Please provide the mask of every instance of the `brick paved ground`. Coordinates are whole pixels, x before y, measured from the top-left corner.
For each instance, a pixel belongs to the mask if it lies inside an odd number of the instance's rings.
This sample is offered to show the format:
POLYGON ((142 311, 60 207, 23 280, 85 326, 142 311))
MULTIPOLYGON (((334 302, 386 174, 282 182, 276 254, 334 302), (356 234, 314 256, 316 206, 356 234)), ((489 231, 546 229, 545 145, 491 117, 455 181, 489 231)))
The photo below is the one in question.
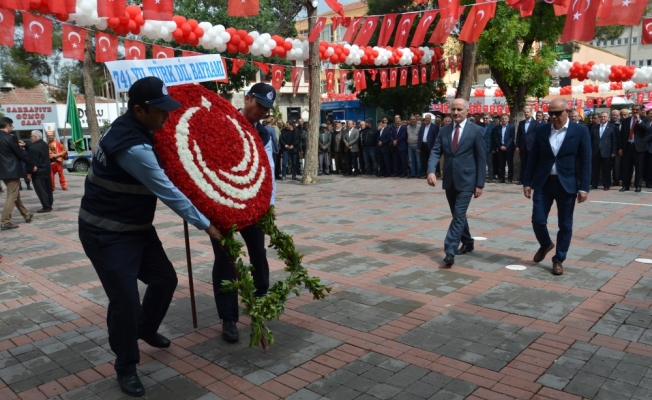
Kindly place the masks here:
MULTIPOLYGON (((538 246, 530 227, 531 202, 524 199, 518 186, 489 184, 483 196, 472 203, 469 212, 472 235, 484 237, 471 255, 457 257, 453 269, 442 269, 443 241, 450 218, 443 190, 429 188, 423 180, 412 180, 329 177, 311 188, 287 181, 278 185, 278 223, 293 236, 311 273, 332 284, 332 296, 316 303, 306 295, 290 299, 281 321, 270 323, 278 343, 267 351, 247 347, 247 319, 241 319, 241 344, 224 343, 213 300, 211 281, 212 253, 207 236, 193 229, 191 237, 200 329, 192 329, 181 220, 160 204, 155 223, 168 254, 179 272, 180 284, 160 332, 174 339, 170 349, 158 350, 141 343, 142 361, 139 370, 150 399, 388 399, 497 399, 508 398, 533 399, 652 399, 652 266, 634 259, 652 258, 651 193, 592 192, 587 203, 576 208, 575 231, 563 277, 552 277, 550 258, 538 265, 530 261, 538 246), (510 263, 527 267, 521 271, 505 269, 510 263)), ((116 382, 106 333, 106 298, 95 273, 78 242, 76 220, 83 178, 71 175, 69 192, 56 191, 53 214, 35 214, 34 223, 0 233, 0 378, 0 399, 114 399, 123 397, 116 382)), ((276 254, 269 254, 273 280, 285 276, 276 254)), ((22 194, 29 209, 39 209, 34 191, 22 194)))

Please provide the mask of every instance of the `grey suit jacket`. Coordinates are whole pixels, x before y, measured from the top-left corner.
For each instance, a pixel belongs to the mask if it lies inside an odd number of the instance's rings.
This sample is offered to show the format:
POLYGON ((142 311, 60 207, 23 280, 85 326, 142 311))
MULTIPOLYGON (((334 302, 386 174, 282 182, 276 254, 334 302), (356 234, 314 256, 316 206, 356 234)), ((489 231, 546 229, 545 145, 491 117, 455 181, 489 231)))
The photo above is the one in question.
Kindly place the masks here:
POLYGON ((442 155, 444 155, 444 178, 442 187, 446 190, 453 189, 473 192, 476 187, 483 188, 485 183, 485 170, 486 166, 485 149, 485 142, 483 134, 483 129, 467 120, 458 143, 457 151, 453 152, 452 145, 452 139, 455 123, 444 126, 437 137, 429 159, 427 173, 434 173, 442 155))
POLYGON ((356 127, 350 130, 346 129, 344 132, 342 140, 351 147, 348 150, 344 145, 344 151, 359 152, 359 146, 358 144, 359 140, 359 130, 356 127))
POLYGON ((331 132, 327 131, 324 131, 319 133, 319 145, 318 152, 321 153, 326 152, 327 154, 330 150, 331 144, 331 132), (321 149, 323 145, 327 149, 325 150, 321 149))

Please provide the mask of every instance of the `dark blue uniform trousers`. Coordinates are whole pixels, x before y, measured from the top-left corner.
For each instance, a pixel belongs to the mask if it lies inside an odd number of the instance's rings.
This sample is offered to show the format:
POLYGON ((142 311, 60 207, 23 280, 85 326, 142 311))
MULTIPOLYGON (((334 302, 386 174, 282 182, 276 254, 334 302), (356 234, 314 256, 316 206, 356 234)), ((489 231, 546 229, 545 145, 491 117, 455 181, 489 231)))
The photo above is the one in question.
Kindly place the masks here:
POLYGON ((459 191, 454 188, 445 190, 446 196, 452 216, 452 220, 449 227, 444 243, 445 249, 445 254, 454 256, 458 248, 460 243, 473 245, 475 240, 471 237, 467 218, 466 214, 474 192, 459 191))
MULTIPOLYGON (((236 280, 234 268, 218 241, 211 239, 211 243, 214 251, 215 259, 212 274, 214 293, 219 318, 223 320, 238 322, 238 296, 236 292, 223 292, 221 289, 223 280, 236 280)), ((240 233, 245 242, 250 262, 254 268, 252 274, 257 297, 266 295, 269 287, 269 266, 266 256, 265 239, 263 230, 254 224, 241 230, 240 233)))
POLYGON ((541 247, 548 247, 552 242, 547 227, 547 220, 553 201, 557 202, 558 220, 558 224, 559 230, 557 236, 556 253, 551 260, 561 263, 566 259, 567 253, 570 245, 572 234, 573 214, 577 195, 568 193, 563 188, 559 180, 551 175, 546 182, 542 190, 533 194, 533 205, 532 224, 535 235, 541 247))
POLYGON ((140 360, 138 341, 138 335, 150 336, 155 334, 166 314, 178 282, 176 273, 165 252, 154 228, 145 232, 129 233, 120 233, 100 230, 88 226, 80 220, 79 237, 85 252, 91 261, 98 275, 109 300, 107 319, 110 348, 116 355, 115 371, 119 374, 130 374, 136 372, 136 365, 140 360), (141 305, 137 284, 138 279, 148 285, 141 305))

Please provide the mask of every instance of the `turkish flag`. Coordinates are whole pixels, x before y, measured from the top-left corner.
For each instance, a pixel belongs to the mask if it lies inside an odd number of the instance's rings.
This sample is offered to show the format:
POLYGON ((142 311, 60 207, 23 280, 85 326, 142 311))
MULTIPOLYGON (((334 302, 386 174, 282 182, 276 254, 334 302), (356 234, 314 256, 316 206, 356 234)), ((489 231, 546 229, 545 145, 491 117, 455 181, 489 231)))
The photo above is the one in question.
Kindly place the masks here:
POLYGON ((642 44, 652 44, 652 18, 644 18, 642 21, 642 44))
POLYGON ((456 64, 457 70, 461 71, 463 66, 463 60, 461 52, 456 55, 456 64))
POLYGON ((503 113, 503 107, 502 105, 498 105, 497 108, 497 113, 500 115, 504 114, 503 113))
POLYGON ((428 69, 426 65, 425 64, 421 64, 423 65, 420 65, 421 83, 425 83, 428 81, 427 76, 427 71, 428 69))
POLYGON ((52 14, 72 14, 76 12, 76 0, 52 0, 48 2, 48 8, 52 14))
POLYGON ((535 0, 507 0, 506 4, 512 8, 520 11, 520 15, 522 18, 531 16, 535 5, 535 0))
POLYGON ((326 17, 319 17, 308 38, 309 43, 310 42, 314 42, 318 38, 326 23, 326 17))
POLYGON ((556 16, 566 15, 570 4, 570 0, 543 0, 547 3, 553 5, 554 11, 556 16))
POLYGON ((457 71, 457 63, 454 56, 450 56, 448 59, 449 68, 451 71, 451 73, 456 73, 457 71))
POLYGON ((96 62, 104 62, 113 61, 117 60, 118 42, 118 36, 108 34, 101 32, 96 31, 95 38, 96 42, 95 44, 96 58, 96 62))
POLYGON ((418 85, 420 82, 420 78, 419 67, 417 66, 412 66, 411 69, 412 80, 411 83, 413 85, 418 85))
POLYGON ((2 8, 0 11, 1 20, 0 21, 0 45, 12 47, 14 46, 15 20, 15 11, 13 10, 2 8))
MULTIPOLYGON (((174 0, 143 0, 142 3, 143 19, 148 20, 171 21, 173 16, 174 6, 174 0)), ((255 13, 251 13, 254 8, 254 4, 247 4, 247 8, 250 13, 245 15, 257 15, 258 11, 258 7, 257 6, 258 0, 251 0, 246 3, 256 3, 255 9, 255 13)), ((233 0, 229 0, 229 12, 231 8, 230 4, 233 0)), ((231 16, 230 12, 228 16, 231 16)))
POLYGON ((406 67, 402 67, 404 68, 400 68, 400 86, 405 86, 407 83, 408 68, 406 67))
POLYGON ((395 28, 396 22, 397 14, 388 14, 384 16, 382 23, 378 41, 378 47, 385 47, 389 41, 395 28))
POLYGON ((437 62, 431 62, 430 67, 430 80, 433 81, 439 79, 440 74, 439 73, 439 66, 437 62))
POLYGON ((139 41, 124 39, 125 60, 139 60, 146 59, 146 55, 145 44, 139 41))
POLYGON ((439 11, 440 10, 431 10, 424 13, 419 21, 417 28, 413 36, 410 47, 418 47, 422 45, 425 39, 425 36, 429 28, 434 21, 439 11))
POLYGON ((23 11, 22 13, 23 19, 24 41, 24 47, 26 51, 50 56, 52 53, 52 33, 53 21, 47 18, 38 16, 31 13, 23 11))
POLYGON ((632 93, 628 93, 630 94, 627 94, 627 98, 628 100, 632 98, 633 94, 632 93))
POLYGON ((272 87, 277 90, 280 90, 282 86, 284 75, 284 67, 280 65, 272 65, 272 87))
POLYGON ((469 109, 468 113, 471 114, 475 114, 476 112, 476 106, 474 105, 469 105, 469 109))
POLYGON ((604 0, 601 4, 598 14, 598 19, 597 26, 623 25, 628 26, 633 26, 638 25, 645 11, 647 4, 647 0, 604 0))
POLYGON ((174 58, 174 49, 172 48, 157 45, 153 44, 152 47, 152 53, 153 59, 166 58, 174 58))
POLYGON ((504 111, 507 114, 511 113, 510 112, 509 105, 507 104, 505 104, 504 111))
POLYGON ((292 75, 292 81, 293 93, 298 93, 302 75, 303 75, 304 68, 294 66, 292 69, 291 77, 292 75))
POLYGON ((371 76, 372 81, 376 81, 376 78, 378 71, 377 69, 367 69, 367 71, 371 76))
POLYGON ((644 92, 638 92, 637 95, 637 103, 641 104, 644 100, 644 94, 645 96, 644 92))
POLYGON ((442 109, 444 114, 448 114, 449 112, 449 107, 450 107, 449 103, 445 103, 442 105, 442 109))
POLYGON ((246 62, 246 60, 242 59, 231 59, 232 63, 232 69, 231 71, 233 75, 238 74, 239 71, 246 62))
POLYGON ((347 27, 348 27, 348 24, 344 25, 344 17, 333 17, 331 18, 332 22, 332 31, 335 31, 339 25, 341 25, 347 27))
POLYGON ((417 13, 407 13, 402 16, 397 28, 396 35, 395 33, 394 47, 405 47, 407 43, 408 36, 410 35, 411 28, 417 13))
POLYGON ((3 8, 14 10, 25 10, 29 9, 30 1, 28 0, 0 0, 0 7, 3 8))
POLYGON ((477 42, 489 19, 494 18, 497 3, 493 2, 486 3, 480 2, 471 8, 459 36, 459 40, 469 43, 477 42))
POLYGON ((594 100, 592 99, 587 99, 587 107, 592 108, 594 107, 594 100))
POLYGON ((495 115, 496 109, 497 108, 493 105, 490 105, 490 114, 495 115))
POLYGON ((352 22, 349 26, 344 36, 341 40, 348 43, 353 43, 353 39, 359 28, 362 20, 362 17, 355 17, 352 21, 352 22))
POLYGON ((257 61, 253 61, 253 64, 257 66, 265 75, 268 75, 270 71, 270 65, 266 63, 257 61))
POLYGON ((345 93, 346 87, 346 83, 348 76, 348 70, 340 70, 340 93, 345 93))
POLYGON ((63 23, 62 39, 63 57, 69 59, 74 59, 80 61, 84 61, 86 36, 87 32, 86 29, 79 27, 63 23))
POLYGON ((570 100, 566 103, 568 104, 568 108, 569 110, 573 108, 574 108, 574 104, 572 100, 570 100))
POLYGON ((398 68, 391 68, 390 71, 390 87, 394 88, 395 87, 396 87, 398 75, 398 68))
POLYGON ((344 13, 342 4, 341 4, 336 0, 325 0, 326 4, 336 13, 342 15, 340 16, 344 17, 344 13))
POLYGON ((440 59, 439 62, 439 71, 440 77, 444 77, 446 73, 446 60, 444 59, 440 59))
POLYGON ((354 71, 354 80, 356 89, 356 93, 366 89, 367 87, 365 74, 364 69, 358 69, 354 71))
MULTIPOLYGON (((126 0, 97 0, 97 10, 99 18, 116 18, 125 17, 126 7, 126 0)), ((50 0, 51 2, 55 2, 57 0, 50 0)))
MULTIPOLYGON (((648 102, 651 101, 652 101, 652 91, 648 91, 647 96, 648 102)), ((599 104, 598 105, 599 107, 599 104)))
POLYGON ((488 113, 489 111, 489 107, 488 105, 484 105, 483 108, 483 113, 488 113))
POLYGON ((577 104, 577 109, 580 111, 580 115, 584 116, 583 115, 583 109, 582 111, 583 104, 583 100, 576 100, 577 104))
POLYGON ((381 85, 381 89, 386 89, 388 86, 388 69, 382 69, 380 72, 381 85))
POLYGON ((596 18, 600 2, 595 0, 575 0, 568 12, 563 32, 560 41, 567 42, 576 40, 588 42, 593 39, 596 22, 596 18))
MULTIPOLYGON (((188 57, 199 56, 203 54, 201 53, 191 51, 183 50, 182 50, 182 57, 188 57)), ((126 45, 125 43, 125 47, 126 49, 126 45)), ((125 41, 126 43, 126 38, 125 41)))
POLYGON ((360 46, 366 46, 368 43, 371 37, 375 31, 378 25, 379 20, 379 16, 374 16, 370 17, 367 17, 364 21, 363 25, 360 29, 359 33, 355 39, 354 44, 360 46))
POLYGON ((335 70, 333 69, 326 69, 326 90, 330 92, 330 91, 334 91, 334 76, 335 70))
POLYGON ((464 10, 464 6, 458 6, 460 0, 452 0, 452 5, 447 8, 440 10, 440 19, 432 35, 429 40, 429 42, 437 45, 441 45, 445 43, 448 37, 458 21, 460 16, 464 10))

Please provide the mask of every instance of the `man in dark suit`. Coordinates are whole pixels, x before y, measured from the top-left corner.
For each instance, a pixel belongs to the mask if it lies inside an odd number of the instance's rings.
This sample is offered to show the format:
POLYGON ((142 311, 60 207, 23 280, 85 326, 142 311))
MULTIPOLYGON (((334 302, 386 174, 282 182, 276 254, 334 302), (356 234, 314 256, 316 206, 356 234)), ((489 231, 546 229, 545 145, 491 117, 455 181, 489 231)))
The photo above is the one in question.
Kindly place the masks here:
POLYGON ((344 145, 344 151, 346 163, 346 170, 344 175, 349 176, 358 176, 358 170, 357 161, 359 149, 359 130, 355 127, 355 123, 352 119, 347 122, 347 129, 343 131, 342 138, 342 142, 344 145))
POLYGON ((43 208, 36 213, 46 213, 52 211, 53 197, 51 178, 51 163, 49 157, 49 146, 43 140, 42 132, 38 130, 33 130, 30 137, 32 143, 27 153, 27 158, 32 165, 36 167, 36 171, 32 173, 32 180, 35 191, 43 208))
POLYGON ((394 169, 392 176, 401 177, 403 178, 408 177, 407 152, 408 154, 407 135, 407 128, 404 124, 403 126, 400 115, 395 115, 395 123, 391 131, 392 164, 394 169))
MULTIPOLYGON (((419 151, 421 159, 421 163, 424 174, 421 178, 425 180, 426 176, 425 173, 430 155, 432 149, 439 132, 439 127, 433 123, 431 114, 426 114, 419 130, 418 143, 420 144, 419 151)), ((437 164, 437 170, 439 170, 439 164, 437 164)))
POLYGON ((505 166, 507 163, 508 173, 508 182, 512 184, 513 178, 513 162, 515 146, 515 130, 513 125, 509 123, 509 114, 502 114, 500 125, 494 128, 494 138, 498 155, 499 169, 499 183, 505 183, 505 166))
POLYGON ((539 124, 536 120, 532 118, 532 107, 525 107, 524 113, 525 117, 524 121, 519 122, 517 132, 515 152, 520 155, 520 180, 517 184, 522 184, 522 181, 527 164, 529 155, 534 139, 536 129, 539 124))
POLYGON ((534 262, 540 262, 555 246, 550 237, 547 227, 547 219, 553 201, 557 203, 559 231, 557 237, 557 249, 553 260, 552 275, 563 275, 563 266, 570 244, 572 235, 573 215, 576 197, 578 204, 586 201, 589 192, 591 172, 591 142, 588 129, 583 125, 569 121, 566 100, 559 98, 553 100, 549 106, 550 123, 538 126, 523 182, 525 198, 533 198, 533 206, 532 223, 534 232, 540 246, 534 257, 534 262))
POLYGON ((632 105, 632 116, 621 120, 621 124, 619 152, 622 158, 621 177, 623 181, 623 187, 618 191, 622 192, 630 190, 632 168, 634 168, 635 174, 634 184, 636 192, 640 192, 642 183, 646 154, 648 150, 646 139, 649 127, 649 119, 641 114, 642 105, 637 104, 632 105))
POLYGON ((31 222, 33 216, 24 206, 19 195, 20 178, 23 173, 21 161, 25 163, 28 171, 33 171, 33 165, 29 163, 25 154, 21 149, 17 137, 11 134, 13 127, 13 120, 6 117, 0 118, 0 177, 4 182, 7 188, 7 196, 0 222, 0 229, 5 230, 18 228, 19 227, 11 222, 11 217, 15 205, 27 223, 31 222))
POLYGON ((604 190, 609 190, 611 183, 611 178, 610 174, 612 161, 616 154, 618 146, 617 141, 617 132, 615 127, 609 123, 609 114, 606 112, 602 112, 599 117, 599 123, 593 126, 591 133, 592 155, 592 172, 591 185, 592 189, 597 189, 601 178, 604 190))
POLYGON ((453 123, 442 128, 437 137, 429 159, 427 181, 430 186, 435 186, 437 181, 435 171, 442 155, 444 155, 443 177, 443 185, 453 218, 449 227, 445 240, 445 253, 444 264, 451 266, 454 262, 454 256, 468 253, 474 250, 474 241, 470 234, 466 213, 472 197, 477 198, 481 195, 485 180, 485 146, 482 128, 467 120, 469 104, 467 100, 460 98, 454 100, 451 106, 451 115, 453 123), (463 245, 458 249, 460 241, 463 245))
POLYGON ((380 121, 378 127, 378 148, 377 159, 380 167, 379 172, 379 176, 386 177, 390 176, 392 172, 391 156, 391 152, 390 148, 391 144, 391 135, 392 131, 390 127, 387 127, 385 121, 380 121))

